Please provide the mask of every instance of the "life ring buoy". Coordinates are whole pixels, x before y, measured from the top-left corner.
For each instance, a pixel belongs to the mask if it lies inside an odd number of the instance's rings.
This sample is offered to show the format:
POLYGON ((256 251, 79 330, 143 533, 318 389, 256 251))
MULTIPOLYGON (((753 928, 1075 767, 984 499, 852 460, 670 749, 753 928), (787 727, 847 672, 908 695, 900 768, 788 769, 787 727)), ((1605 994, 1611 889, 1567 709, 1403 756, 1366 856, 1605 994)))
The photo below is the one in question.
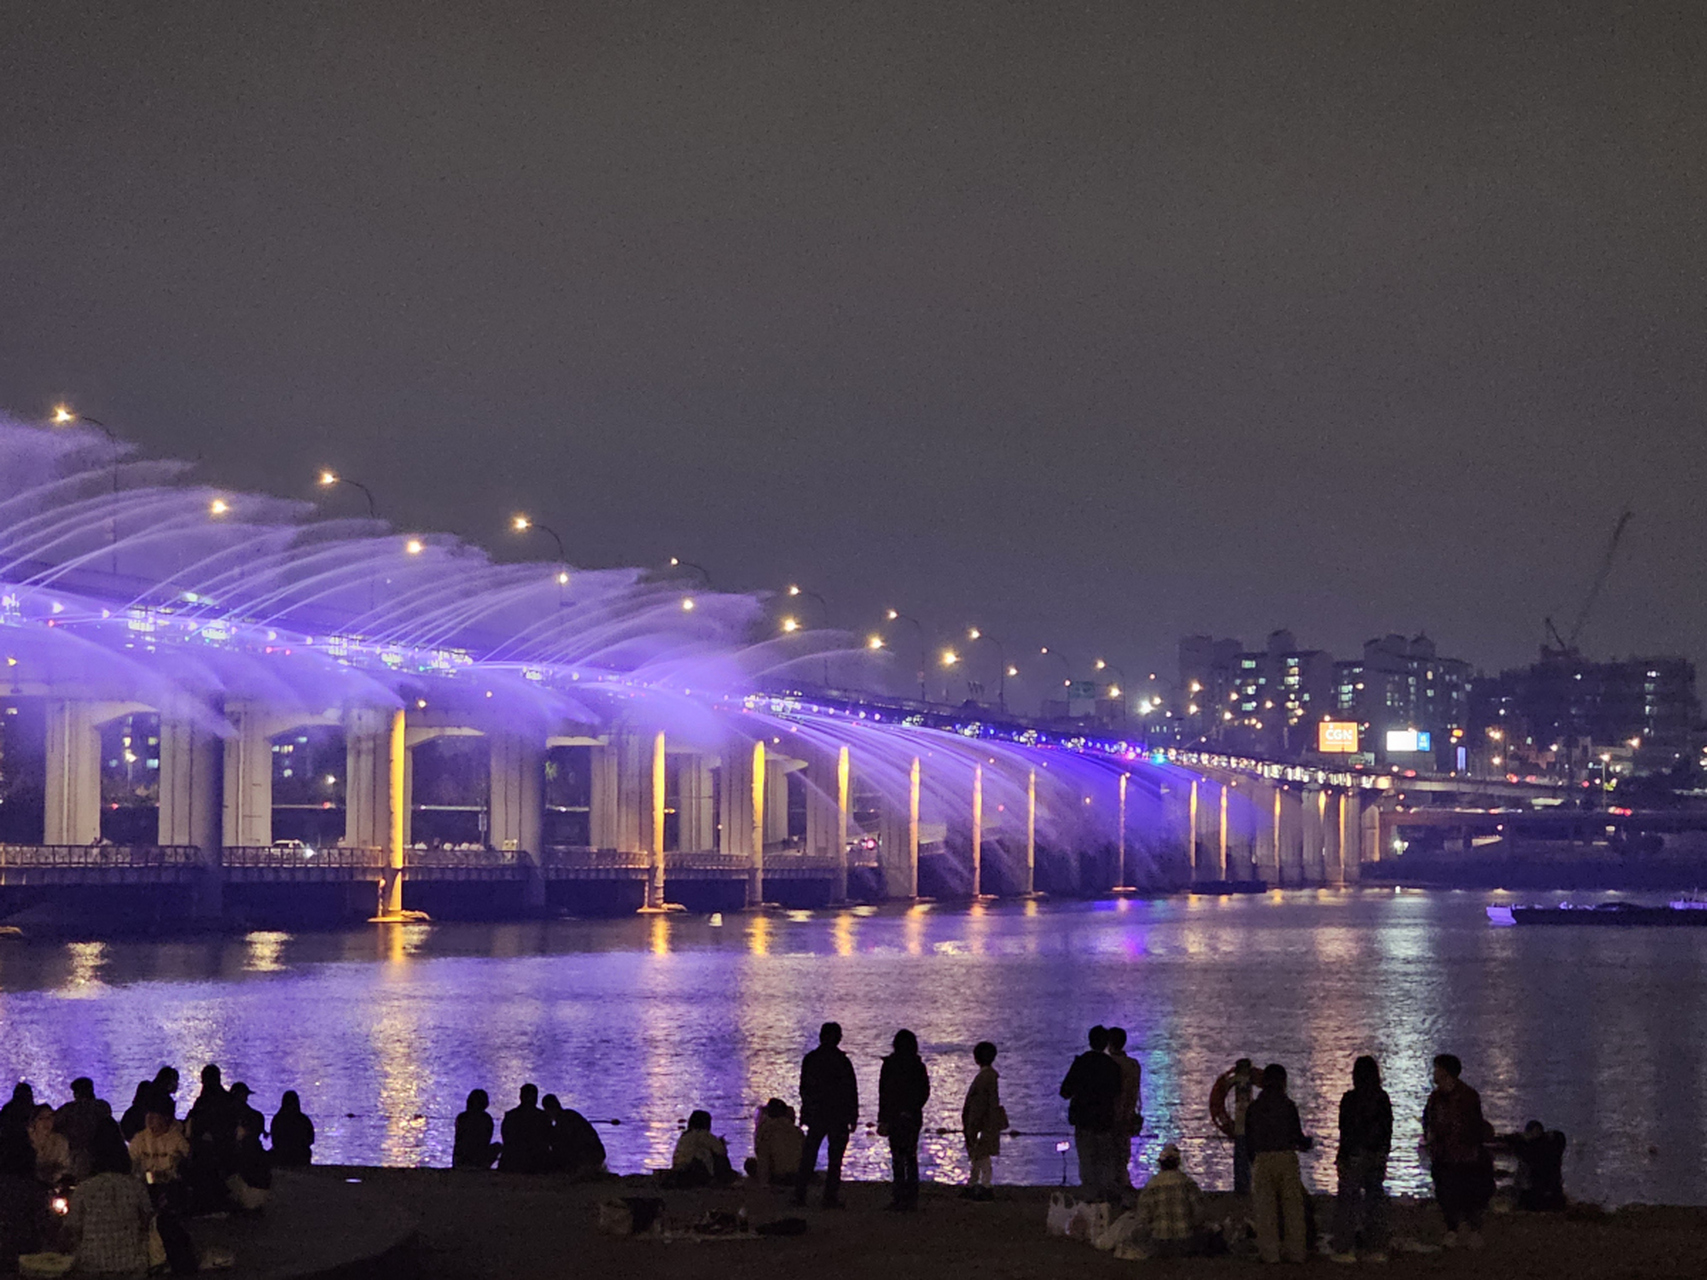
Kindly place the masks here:
POLYGON ((1227 1105, 1229 1095, 1235 1082, 1237 1067, 1226 1069, 1214 1082, 1209 1098, 1209 1115, 1214 1125, 1224 1137, 1231 1138, 1235 1136, 1235 1123, 1227 1105))

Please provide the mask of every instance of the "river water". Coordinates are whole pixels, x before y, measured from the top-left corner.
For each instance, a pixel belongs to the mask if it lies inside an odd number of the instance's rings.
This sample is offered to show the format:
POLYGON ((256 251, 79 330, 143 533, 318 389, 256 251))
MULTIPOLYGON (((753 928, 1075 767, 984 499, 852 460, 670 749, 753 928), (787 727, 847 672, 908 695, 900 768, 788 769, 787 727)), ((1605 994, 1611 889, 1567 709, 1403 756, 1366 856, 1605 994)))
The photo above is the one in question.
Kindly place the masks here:
MULTIPOLYGON (((319 1129, 317 1162, 448 1164, 452 1120, 470 1087, 486 1087, 500 1111, 528 1079, 598 1122, 617 1171, 665 1165, 681 1120, 697 1105, 711 1110, 737 1161, 749 1152, 752 1108, 774 1094, 794 1101, 799 1058, 826 1017, 840 1020, 859 1075, 865 1116, 874 1120, 878 1062, 897 1026, 918 1032, 935 1086, 920 1160, 925 1178, 962 1179, 967 1165, 957 1136, 931 1131, 956 1126, 977 1040, 997 1041, 1004 1103, 1021 1136, 1004 1142, 998 1181, 1058 1182, 1066 1127, 1057 1085, 1091 1022, 1125 1025, 1144 1071, 1144 1160, 1166 1141, 1181 1141, 1189 1168, 1211 1185, 1230 1184, 1230 1149, 1215 1137, 1205 1107, 1211 1080, 1239 1055, 1287 1064, 1307 1130, 1325 1140, 1306 1159, 1307 1180, 1331 1190, 1334 1117, 1355 1054, 1379 1057, 1398 1120, 1390 1186, 1413 1193, 1427 1187, 1416 1145, 1432 1054, 1455 1051, 1502 1131, 1535 1116, 1568 1133, 1567 1186, 1600 1202, 1707 1203, 1707 930, 1493 927, 1484 916, 1490 894, 1359 889, 1241 897, 832 911, 709 919, 685 916, 539 923, 415 925, 181 941, 0 944, 0 1071, 61 1101, 72 1076, 89 1073, 118 1109, 161 1062, 178 1064, 188 1085, 205 1060, 251 1085, 270 1114, 282 1089, 297 1088, 319 1129)), ((885 1177, 886 1146, 862 1125, 849 1154, 855 1177, 885 1177)))

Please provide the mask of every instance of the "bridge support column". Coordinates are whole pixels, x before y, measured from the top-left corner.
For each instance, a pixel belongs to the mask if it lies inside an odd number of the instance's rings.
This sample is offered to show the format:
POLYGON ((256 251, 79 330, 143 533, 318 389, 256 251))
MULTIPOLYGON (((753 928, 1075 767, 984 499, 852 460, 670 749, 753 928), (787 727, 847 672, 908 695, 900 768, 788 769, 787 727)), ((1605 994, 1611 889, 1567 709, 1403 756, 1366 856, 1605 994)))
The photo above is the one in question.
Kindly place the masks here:
POLYGON ((614 733, 608 743, 590 748, 589 805, 589 845, 595 849, 614 851, 620 847, 618 767, 620 740, 614 733))
MULTIPOLYGON (((979 763, 974 765, 971 796, 970 860, 971 864, 970 892, 973 900, 978 900, 982 895, 983 813, 983 765, 979 763)), ((1122 811, 1124 808, 1124 792, 1122 798, 1122 811)))
POLYGON ((767 751, 765 764, 764 831, 764 843, 773 847, 787 842, 789 838, 789 762, 773 751, 767 751))
POLYGON ((1200 776, 1193 779, 1191 786, 1190 811, 1191 844, 1193 856, 1193 880, 1199 883, 1225 880, 1225 867, 1223 859, 1224 817, 1224 788, 1206 777, 1200 776))
POLYGON ((716 849, 715 811, 712 769, 706 756, 698 752, 678 757, 678 847, 683 852, 706 853, 716 849))
POLYGON ((1132 888, 1128 862, 1128 795, 1130 774, 1122 772, 1117 781, 1117 859, 1115 871, 1115 890, 1128 890, 1132 888))
POLYGON ((192 892, 192 914, 200 919, 213 919, 222 915, 221 824, 223 744, 211 731, 193 722, 162 718, 160 727, 159 842, 163 845, 194 845, 198 850, 201 870, 192 892))
POLYGON ((918 896, 919 842, 919 817, 922 761, 914 756, 908 770, 905 796, 898 799, 884 796, 880 849, 885 896, 892 899, 916 900, 918 896))
POLYGON ((1278 856, 1280 799, 1278 786, 1265 779, 1251 783, 1252 833, 1252 877, 1272 886, 1279 884, 1278 856))
POLYGON ((545 906, 545 882, 542 874, 545 749, 543 738, 512 732, 499 732, 488 737, 490 777, 489 838, 494 849, 516 852, 518 862, 524 865, 528 875, 524 889, 526 906, 537 911, 545 906))
POLYGON ((666 910, 666 879, 665 830, 667 795, 667 754, 665 733, 660 729, 651 741, 650 773, 647 805, 643 815, 643 844, 650 856, 649 872, 645 906, 654 911, 666 910))
POLYGON ((1277 885, 1295 887, 1303 884, 1303 821, 1304 805, 1301 791, 1280 786, 1277 790, 1278 803, 1277 818, 1277 885))
POLYGON ((745 859, 747 867, 745 905, 752 909, 764 904, 764 842, 768 785, 766 752, 763 741, 748 744, 736 740, 725 753, 721 776, 722 787, 723 855, 745 859))
POLYGON ((101 704, 72 700, 51 700, 47 708, 44 844, 86 846, 100 839, 100 742, 101 704))
POLYGON ((236 732, 224 741, 222 847, 250 847, 271 845, 272 841, 272 799, 273 761, 269 719, 262 709, 253 704, 227 704, 226 713, 236 732))
POLYGON ((1324 883, 1334 886, 1343 886, 1345 882, 1344 867, 1345 817, 1347 803, 1345 794, 1338 790, 1324 793, 1326 801, 1323 828, 1323 843, 1324 883))
POLYGON ((1036 768, 1028 771, 1026 794, 1026 825, 1024 879, 1024 893, 1027 898, 1036 896, 1035 876, 1036 860, 1036 821, 1037 813, 1036 790, 1036 768))
POLYGON ((1324 826, 1325 795, 1321 787, 1312 785, 1304 788, 1301 805, 1301 883, 1318 886, 1324 882, 1323 830, 1324 826))
POLYGON ((1253 790, 1247 778, 1230 781, 1227 793, 1228 802, 1226 874, 1229 880, 1246 881, 1256 878, 1254 867, 1254 846, 1259 825, 1259 815, 1253 811, 1253 790))
POLYGON ((848 823, 850 772, 848 748, 844 746, 834 752, 816 751, 807 768, 807 849, 812 855, 834 860, 835 867, 831 901, 840 902, 846 900, 848 887, 848 823))
POLYGON ((1381 805, 1378 798, 1373 799, 1360 795, 1359 809, 1360 845, 1359 866, 1382 861, 1385 851, 1382 845, 1381 805))
POLYGON ((405 719, 402 709, 355 708, 345 716, 346 748, 346 845, 382 849, 382 862, 377 919, 398 917, 403 910, 404 796, 406 756, 405 719))

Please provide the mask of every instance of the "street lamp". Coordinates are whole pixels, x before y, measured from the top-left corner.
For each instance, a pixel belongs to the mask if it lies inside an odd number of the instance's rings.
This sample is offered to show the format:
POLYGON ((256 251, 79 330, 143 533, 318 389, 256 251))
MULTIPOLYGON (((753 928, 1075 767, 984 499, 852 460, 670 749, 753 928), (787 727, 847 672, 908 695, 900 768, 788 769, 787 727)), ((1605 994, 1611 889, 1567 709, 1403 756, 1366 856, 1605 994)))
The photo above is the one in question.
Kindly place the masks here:
POLYGON ((362 483, 342 476, 330 469, 322 469, 319 474, 318 483, 319 487, 328 489, 341 485, 357 489, 362 493, 367 502, 370 518, 377 519, 376 501, 370 489, 362 483))
POLYGON ((914 627, 918 633, 919 649, 919 660, 918 675, 921 703, 928 703, 929 699, 926 686, 928 665, 927 656, 928 643, 923 625, 915 618, 902 614, 894 608, 887 608, 885 612, 885 619, 891 622, 904 622, 914 627))
POLYGON ((1004 714, 1006 710, 1005 697, 1005 683, 1010 671, 1005 655, 1005 648, 998 639, 983 632, 977 627, 970 627, 968 633, 969 640, 976 642, 983 640, 997 647, 1000 672, 998 690, 998 707, 1004 714))
MULTIPOLYGON (((63 402, 55 406, 51 419, 54 425, 62 426, 81 423, 93 426, 101 430, 108 438, 111 448, 112 490, 115 496, 119 493, 121 450, 120 443, 110 428, 102 422, 76 412, 63 402)), ((113 548, 112 557, 112 573, 117 571, 116 536, 116 512, 110 524, 110 543, 113 548)))
POLYGON ((786 633, 794 633, 800 629, 800 622, 795 618, 791 616, 784 618, 781 623, 781 630, 786 633))
POLYGON ((559 534, 549 527, 535 522, 524 514, 516 514, 511 523, 513 531, 520 533, 535 531, 546 534, 553 540, 558 552, 560 562, 566 562, 567 556, 563 541, 559 534))
POLYGON ((700 574, 703 578, 705 587, 709 589, 712 585, 712 579, 709 571, 701 565, 672 556, 669 559, 668 563, 671 568, 684 568, 692 570, 700 574))
POLYGON ((827 630, 830 624, 827 603, 823 596, 814 591, 800 587, 798 584, 790 584, 787 589, 787 594, 791 597, 806 596, 816 601, 820 607, 822 624, 827 630))

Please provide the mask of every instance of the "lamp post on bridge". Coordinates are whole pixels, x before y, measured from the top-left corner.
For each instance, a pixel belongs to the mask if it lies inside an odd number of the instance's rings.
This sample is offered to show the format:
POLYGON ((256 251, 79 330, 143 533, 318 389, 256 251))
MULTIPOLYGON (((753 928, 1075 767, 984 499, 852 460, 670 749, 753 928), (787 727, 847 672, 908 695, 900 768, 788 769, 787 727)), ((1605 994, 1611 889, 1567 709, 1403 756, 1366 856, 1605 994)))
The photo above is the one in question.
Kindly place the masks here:
POLYGON ((370 518, 377 519, 377 507, 374 495, 366 485, 343 476, 330 469, 323 469, 318 476, 318 486, 328 489, 341 485, 353 488, 361 492, 367 503, 370 518))
MULTIPOLYGON (((111 449, 112 490, 116 498, 120 484, 120 463, 122 447, 112 430, 103 422, 72 410, 67 404, 61 403, 54 407, 51 421, 56 427, 80 423, 96 427, 106 435, 111 449)), ((112 548, 111 572, 117 573, 116 532, 116 511, 110 523, 109 541, 112 548)))
POLYGON ((563 589, 569 583, 569 573, 566 552, 562 538, 551 528, 535 522, 524 514, 517 514, 512 519, 512 529, 519 534, 536 530, 549 536, 556 547, 559 557, 559 567, 555 577, 559 590, 559 604, 561 608, 566 604, 563 589))
POLYGON ((928 645, 926 634, 923 625, 917 619, 901 613, 895 609, 890 608, 885 611, 885 619, 891 622, 903 622, 909 624, 917 630, 919 642, 919 660, 918 675, 921 703, 929 703, 926 685, 928 665, 927 655, 928 645))
POLYGON ((1005 656, 1005 648, 999 640, 975 626, 968 630, 968 639, 975 643, 981 640, 994 645, 997 650, 1000 667, 998 690, 998 708, 1004 715, 1006 711, 1005 694, 1005 683, 1010 669, 1005 656))
POLYGON ((712 586, 712 577, 708 570, 702 565, 673 556, 668 561, 669 568, 685 568, 696 572, 702 576, 705 588, 709 590, 712 586))

